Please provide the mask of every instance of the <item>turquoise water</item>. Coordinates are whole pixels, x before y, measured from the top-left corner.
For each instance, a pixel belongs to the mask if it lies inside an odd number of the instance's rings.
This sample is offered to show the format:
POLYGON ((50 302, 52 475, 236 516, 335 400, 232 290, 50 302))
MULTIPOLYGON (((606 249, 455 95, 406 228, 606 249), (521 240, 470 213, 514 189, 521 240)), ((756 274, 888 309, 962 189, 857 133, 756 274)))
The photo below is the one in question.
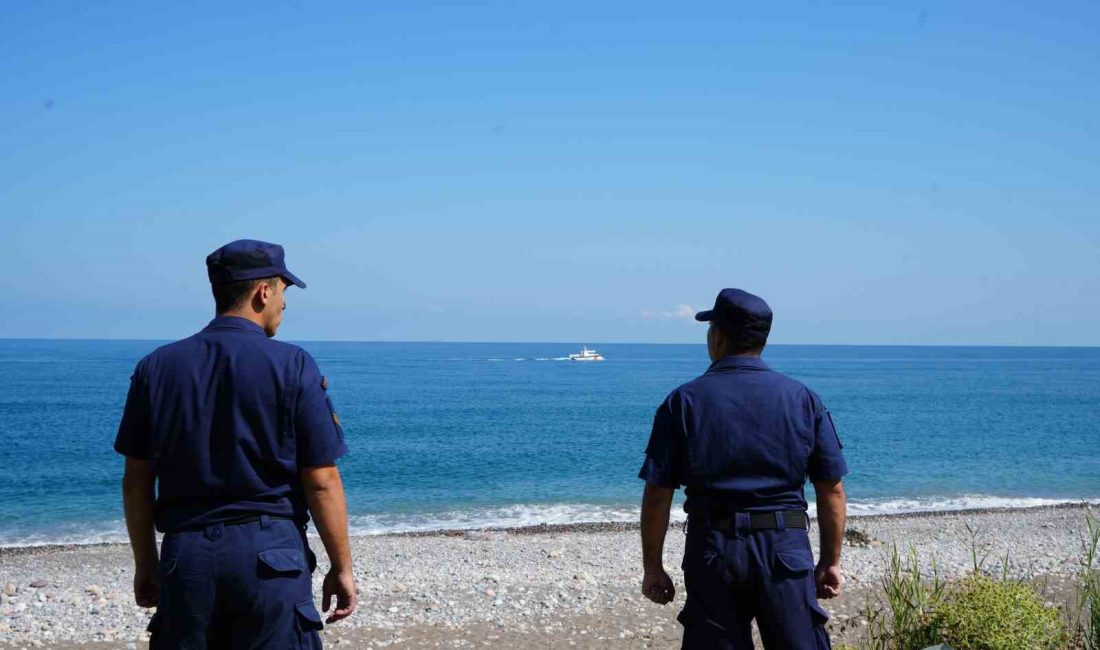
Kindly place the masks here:
MULTIPOLYGON (((703 345, 597 344, 607 362, 584 364, 560 360, 581 344, 317 343, 302 343, 319 361, 344 426, 351 453, 341 461, 354 528, 361 532, 562 522, 634 519, 641 486, 636 477, 655 407, 670 389, 704 371, 708 363, 703 345)), ((764 356, 773 367, 801 380, 820 393, 833 414, 852 471, 846 482, 853 512, 892 512, 927 509, 1031 504, 1100 498, 1100 349, 1041 348, 774 346, 764 356)), ((119 491, 122 461, 111 448, 133 364, 160 343, 147 341, 78 341, 0 340, 0 545, 124 539, 119 491)))

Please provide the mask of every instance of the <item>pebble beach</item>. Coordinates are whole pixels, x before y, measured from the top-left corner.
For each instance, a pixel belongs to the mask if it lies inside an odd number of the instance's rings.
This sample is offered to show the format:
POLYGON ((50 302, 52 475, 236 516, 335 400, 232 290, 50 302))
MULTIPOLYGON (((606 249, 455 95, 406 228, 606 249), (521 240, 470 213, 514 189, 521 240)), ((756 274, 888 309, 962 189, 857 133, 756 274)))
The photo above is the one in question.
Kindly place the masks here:
MULTIPOLYGON (((350 647, 643 648, 679 647, 680 627, 674 618, 684 602, 681 588, 673 604, 661 608, 640 596, 640 549, 636 525, 596 524, 354 537, 352 549, 359 592, 359 609, 351 618, 325 628, 325 645, 350 647)), ((841 598, 822 602, 831 613, 830 630, 834 642, 852 639, 861 629, 860 609, 875 596, 892 546, 914 550, 927 570, 934 556, 941 575, 958 578, 971 570, 975 548, 988 570, 998 571, 1005 557, 1012 575, 1039 581, 1049 602, 1058 604, 1072 597, 1074 580, 1081 572, 1087 513, 1095 503, 1052 507, 851 517, 842 562, 846 582, 841 598)), ((145 629, 152 612, 133 604, 131 555, 125 544, 0 548, 0 647, 139 648, 148 645, 145 629)), ((679 588, 683 584, 679 566, 685 536, 675 524, 666 539, 666 567, 679 588)), ((318 539, 313 540, 321 564, 314 576, 316 599, 327 562, 318 539)), ((816 554, 816 529, 811 535, 816 554)))

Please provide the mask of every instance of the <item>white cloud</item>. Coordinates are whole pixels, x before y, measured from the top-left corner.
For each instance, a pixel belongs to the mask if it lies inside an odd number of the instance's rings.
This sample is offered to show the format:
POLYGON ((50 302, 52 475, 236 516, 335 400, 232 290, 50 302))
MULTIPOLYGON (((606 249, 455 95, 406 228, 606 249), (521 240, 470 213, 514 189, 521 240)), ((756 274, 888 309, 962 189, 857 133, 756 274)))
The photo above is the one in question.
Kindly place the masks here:
POLYGON ((676 309, 674 313, 674 318, 682 320, 689 320, 693 319, 698 310, 687 304, 681 304, 676 309))
POLYGON ((662 310, 642 309, 639 313, 642 318, 646 320, 692 320, 697 310, 690 305, 686 304, 681 304, 670 310, 662 310))

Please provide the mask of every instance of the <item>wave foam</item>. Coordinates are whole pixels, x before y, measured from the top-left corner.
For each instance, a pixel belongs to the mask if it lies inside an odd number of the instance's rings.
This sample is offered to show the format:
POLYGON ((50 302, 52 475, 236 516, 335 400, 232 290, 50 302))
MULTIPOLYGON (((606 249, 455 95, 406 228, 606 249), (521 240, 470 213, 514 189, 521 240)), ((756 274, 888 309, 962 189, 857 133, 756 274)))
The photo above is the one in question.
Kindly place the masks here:
MULTIPOLYGON (((638 522, 639 507, 628 504, 573 504, 516 504, 504 506, 418 513, 383 513, 351 516, 349 522, 350 532, 354 535, 371 535, 448 530, 480 530, 492 528, 513 528, 542 525, 561 525, 615 522, 638 522)), ((1065 498, 1009 497, 985 495, 965 495, 952 497, 892 498, 848 502, 848 516, 863 516, 952 511, 1040 507, 1087 503, 1100 507, 1100 498, 1076 499, 1065 498)), ((83 545, 105 543, 126 543, 127 537, 124 522, 117 520, 91 525, 71 525, 44 531, 0 531, 0 547, 20 547, 54 545, 83 545)), ((672 522, 681 522, 687 517, 680 507, 675 506, 672 513, 672 522)), ((816 516, 816 509, 811 500, 809 511, 812 516, 816 516)))
MULTIPOLYGON (((353 534, 368 535, 446 530, 477 530, 491 528, 513 528, 542 525, 559 525, 614 522, 637 522, 640 514, 639 507, 628 505, 563 504, 527 505, 521 504, 501 507, 414 514, 385 514, 353 516, 350 523, 353 534)), ((1031 497, 1003 497, 983 495, 969 495, 953 497, 899 498, 848 502, 849 516, 859 516, 1015 508, 1027 508, 1087 503, 1100 506, 1100 499, 1058 499, 1031 497)), ((670 517, 673 522, 681 522, 687 517, 680 507, 674 507, 670 517)), ((816 517, 816 506, 811 502, 808 509, 811 516, 816 517)))
MULTIPOLYGON (((570 504, 518 504, 499 507, 411 514, 390 513, 352 516, 349 522, 352 534, 369 535, 446 530, 476 530, 492 528, 515 528, 528 526, 615 522, 637 522, 639 515, 639 507, 626 505, 570 504)), ((681 520, 685 517, 681 510, 674 510, 673 520, 681 520)))
POLYGON ((848 515, 866 515, 897 514, 928 512, 1015 508, 1027 508, 1085 503, 1100 503, 1098 499, 1041 498, 1037 497, 1007 497, 984 495, 962 495, 950 497, 896 498, 848 502, 848 515))
POLYGON ((9 547, 31 547, 57 545, 87 545, 107 543, 128 543, 128 538, 124 520, 112 520, 93 524, 72 524, 39 530, 0 531, 0 548, 9 547))

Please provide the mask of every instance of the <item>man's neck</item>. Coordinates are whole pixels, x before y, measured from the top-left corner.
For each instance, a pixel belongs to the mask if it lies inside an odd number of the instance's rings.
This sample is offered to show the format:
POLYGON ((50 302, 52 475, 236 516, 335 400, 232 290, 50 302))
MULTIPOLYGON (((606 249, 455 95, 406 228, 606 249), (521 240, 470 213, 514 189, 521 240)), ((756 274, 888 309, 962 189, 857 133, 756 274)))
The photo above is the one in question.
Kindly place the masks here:
POLYGON ((762 358, 763 349, 757 350, 745 351, 728 354, 721 354, 717 356, 717 358, 712 357, 712 362, 715 363, 723 359, 732 358, 762 358))
POLYGON ((245 310, 231 310, 215 315, 218 317, 238 317, 249 321, 264 329, 264 323, 261 319, 259 314, 245 310))

